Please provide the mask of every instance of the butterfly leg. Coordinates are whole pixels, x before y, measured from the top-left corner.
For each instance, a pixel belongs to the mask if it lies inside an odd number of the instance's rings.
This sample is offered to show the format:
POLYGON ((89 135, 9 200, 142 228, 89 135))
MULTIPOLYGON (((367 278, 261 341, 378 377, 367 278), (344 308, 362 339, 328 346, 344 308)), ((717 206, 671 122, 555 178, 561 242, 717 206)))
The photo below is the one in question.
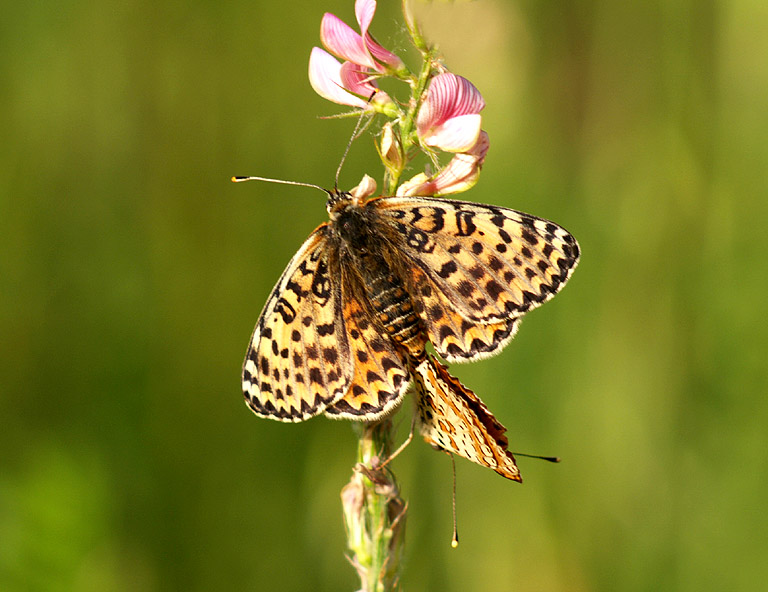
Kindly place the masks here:
POLYGON ((387 465, 399 455, 410 443, 412 441, 415 429, 416 419, 416 415, 413 415, 409 432, 408 436, 404 442, 392 453, 389 456, 384 462, 380 464, 377 468, 383 468, 387 465))

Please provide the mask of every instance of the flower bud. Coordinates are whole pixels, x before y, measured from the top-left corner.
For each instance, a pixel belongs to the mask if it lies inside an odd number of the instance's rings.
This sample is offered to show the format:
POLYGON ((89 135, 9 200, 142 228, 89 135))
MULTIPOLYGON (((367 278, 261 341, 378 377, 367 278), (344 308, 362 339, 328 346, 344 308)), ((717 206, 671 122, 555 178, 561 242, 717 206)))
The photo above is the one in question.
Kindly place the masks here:
POLYGON ((380 156, 385 166, 390 170, 398 173, 404 168, 405 159, 400 141, 394 132, 392 122, 388 122, 383 126, 379 152, 380 156))

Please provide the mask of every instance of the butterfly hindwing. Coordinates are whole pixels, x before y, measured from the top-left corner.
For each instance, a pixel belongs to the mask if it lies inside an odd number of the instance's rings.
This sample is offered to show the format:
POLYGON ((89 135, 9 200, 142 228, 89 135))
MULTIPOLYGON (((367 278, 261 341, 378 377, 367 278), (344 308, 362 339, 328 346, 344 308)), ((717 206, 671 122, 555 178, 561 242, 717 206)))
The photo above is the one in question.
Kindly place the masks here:
POLYGON ((522 480, 514 458, 509 449, 504 427, 473 392, 462 385, 460 381, 448 373, 447 369, 429 354, 413 371, 416 392, 421 434, 427 442, 440 449, 457 454, 473 462, 490 468, 506 478, 517 481, 522 480))
POLYGON ((440 356, 451 362, 463 362, 475 359, 481 359, 498 353, 514 336, 519 324, 519 317, 495 323, 481 323, 468 320, 455 310, 448 299, 426 273, 419 268, 411 267, 411 293, 415 298, 417 311, 422 319, 429 339, 440 356))
POLYGON ((324 224, 314 231, 290 262, 271 294, 254 331, 243 366, 243 390, 247 403, 257 415, 285 421, 301 421, 322 412, 346 393, 353 374, 348 338, 344 329, 341 312, 341 296, 337 252, 328 238, 329 226, 324 224))
POLYGON ((342 278, 343 318, 350 345, 350 353, 354 366, 354 375, 346 395, 335 404, 326 409, 326 413, 329 417, 373 421, 381 418, 397 406, 406 392, 409 383, 408 374, 402 356, 386 332, 373 317, 365 303, 365 298, 354 273, 350 270, 342 267, 342 278))

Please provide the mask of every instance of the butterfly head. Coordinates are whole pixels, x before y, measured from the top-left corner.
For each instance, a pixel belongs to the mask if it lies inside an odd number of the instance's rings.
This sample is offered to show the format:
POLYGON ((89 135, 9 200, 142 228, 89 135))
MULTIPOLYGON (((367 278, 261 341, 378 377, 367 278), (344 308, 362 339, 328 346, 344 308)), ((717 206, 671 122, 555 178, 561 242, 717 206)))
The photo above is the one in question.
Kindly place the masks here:
POLYGON ((326 204, 326 208, 331 219, 335 220, 344 209, 350 205, 358 205, 360 200, 352 195, 353 194, 336 189, 327 192, 329 196, 326 204))
POLYGON ((348 207, 357 207, 361 205, 369 198, 375 194, 377 190, 376 181, 366 173, 363 177, 359 184, 353 188, 348 192, 341 191, 336 188, 331 191, 326 191, 329 197, 326 207, 332 220, 336 220, 341 212, 348 207))

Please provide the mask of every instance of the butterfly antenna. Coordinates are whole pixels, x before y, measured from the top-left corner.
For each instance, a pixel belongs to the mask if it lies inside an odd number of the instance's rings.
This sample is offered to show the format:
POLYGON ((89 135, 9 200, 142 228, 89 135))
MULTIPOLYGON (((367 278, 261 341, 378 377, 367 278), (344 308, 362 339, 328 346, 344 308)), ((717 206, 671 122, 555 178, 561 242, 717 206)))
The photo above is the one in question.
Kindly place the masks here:
POLYGON ((283 180, 256 176, 231 176, 231 181, 235 183, 249 181, 261 181, 280 184, 299 186, 314 188, 320 190, 328 195, 332 195, 332 192, 320 186, 314 184, 292 181, 283 180))
POLYGON ((457 524, 456 495, 456 483, 457 481, 455 465, 455 457, 451 453, 453 479, 452 498, 453 529, 453 533, 451 543, 451 548, 457 548, 459 543, 457 524))
MULTIPOLYGON (((231 177, 231 182, 260 181, 282 184, 308 187, 317 189, 331 196, 338 192, 338 185, 341 170, 346 159, 353 142, 372 121, 373 117, 369 118, 365 127, 362 125, 365 118, 365 111, 362 111, 352 134, 343 154, 335 175, 334 192, 314 184, 292 181, 255 176, 235 176, 231 177)), ((369 99, 369 103, 375 94, 375 91, 369 99)))
MULTIPOLYGON (((366 113, 364 109, 360 114, 352 134, 347 144, 337 169, 335 179, 335 189, 338 190, 339 179, 341 171, 353 142, 362 132, 365 128, 362 126, 366 113)), ((369 98, 368 103, 372 100, 375 94, 375 90, 369 98)), ((365 127, 374 119, 370 117, 365 127)))
POLYGON ((518 456, 531 458, 538 459, 553 463, 558 463, 562 460, 558 457, 545 456, 528 454, 524 453, 514 452, 512 453, 514 456, 518 456))

